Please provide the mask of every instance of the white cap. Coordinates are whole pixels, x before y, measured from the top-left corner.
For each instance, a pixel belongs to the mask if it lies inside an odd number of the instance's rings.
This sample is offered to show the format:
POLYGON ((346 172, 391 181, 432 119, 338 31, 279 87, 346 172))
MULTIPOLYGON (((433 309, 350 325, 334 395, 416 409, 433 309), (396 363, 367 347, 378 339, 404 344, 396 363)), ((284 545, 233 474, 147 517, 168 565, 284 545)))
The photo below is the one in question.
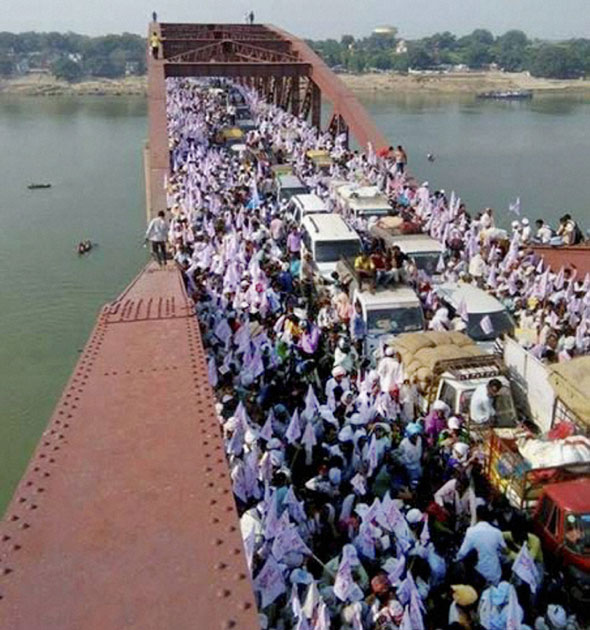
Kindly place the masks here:
POLYGON ((521 221, 522 225, 529 225, 529 219, 525 217, 521 221))
POLYGON ((453 453, 460 459, 465 459, 469 451, 469 446, 463 442, 458 442, 453 445, 453 453))
POLYGON ((515 220, 516 221, 513 221, 511 225, 513 227, 511 228, 516 228, 520 226, 520 225, 519 221, 515 220))
POLYGON ((406 519, 409 524, 416 524, 420 522, 422 518, 422 513, 419 509, 415 508, 413 508, 408 511, 406 515, 406 519))
POLYGON ((451 416, 447 422, 447 427, 452 430, 456 430, 460 429, 461 424, 459 418, 456 416, 451 416))
POLYGON ((353 431, 351 426, 350 425, 346 425, 339 433, 338 435, 338 439, 342 442, 352 441, 353 439, 353 431))
POLYGON ((332 376, 336 377, 341 376, 345 376, 347 372, 345 368, 341 366, 337 366, 332 369, 332 376))

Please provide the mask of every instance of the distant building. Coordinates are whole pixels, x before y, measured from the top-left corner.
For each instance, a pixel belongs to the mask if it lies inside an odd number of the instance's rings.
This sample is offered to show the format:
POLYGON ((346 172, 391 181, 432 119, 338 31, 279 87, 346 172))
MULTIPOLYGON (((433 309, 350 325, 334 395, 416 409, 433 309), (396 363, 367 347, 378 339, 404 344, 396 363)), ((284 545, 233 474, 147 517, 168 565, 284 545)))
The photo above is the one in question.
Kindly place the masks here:
POLYGON ((395 53, 395 54, 399 55, 406 54, 408 51, 407 43, 404 39, 400 39, 396 46, 395 53))
POLYGON ((373 31, 373 35, 395 37, 397 33, 398 28, 391 26, 378 26, 373 31))

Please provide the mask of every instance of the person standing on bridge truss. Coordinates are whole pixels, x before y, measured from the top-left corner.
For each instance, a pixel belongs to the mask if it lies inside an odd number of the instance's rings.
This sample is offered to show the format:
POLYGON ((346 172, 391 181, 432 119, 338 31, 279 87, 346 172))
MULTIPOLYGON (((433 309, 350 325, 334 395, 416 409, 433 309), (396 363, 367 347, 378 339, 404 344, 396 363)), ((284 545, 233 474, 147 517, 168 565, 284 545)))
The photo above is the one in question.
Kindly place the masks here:
POLYGON ((152 53, 152 57, 157 60, 159 56, 160 43, 161 43, 160 37, 157 32, 154 31, 150 38, 150 45, 152 53))
POLYGON ((145 239, 147 241, 149 240, 151 244, 152 253, 160 266, 166 266, 167 255, 166 250, 166 243, 168 232, 168 226, 165 217, 164 211, 159 211, 158 216, 152 219, 149 224, 146 232, 145 239))

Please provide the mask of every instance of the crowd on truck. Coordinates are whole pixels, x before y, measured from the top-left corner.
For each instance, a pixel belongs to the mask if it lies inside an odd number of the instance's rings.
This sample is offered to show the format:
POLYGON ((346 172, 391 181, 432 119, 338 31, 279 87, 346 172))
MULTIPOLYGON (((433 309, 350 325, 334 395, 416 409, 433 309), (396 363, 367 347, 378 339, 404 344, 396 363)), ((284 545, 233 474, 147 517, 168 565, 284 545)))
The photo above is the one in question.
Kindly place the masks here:
MULTIPOLYGON (((589 276, 579 277, 574 267, 551 271, 529 246, 550 232, 533 231, 525 218, 507 230, 497 227, 491 208, 472 216, 457 196, 415 182, 407 172, 404 148, 360 152, 349 149, 347 136, 319 132, 302 119, 268 103, 254 90, 220 80, 167 79, 167 109, 171 170, 166 182, 167 210, 150 223, 147 234, 159 265, 176 264, 181 270, 201 328, 243 536, 245 554, 257 600, 261 628, 308 630, 477 630, 574 630, 585 627, 590 599, 590 416, 584 388, 590 381, 589 276), (520 352, 544 375, 554 395, 545 425, 535 416, 534 384, 513 370, 520 352)), ((577 227, 565 216, 557 235, 566 243, 577 227)))

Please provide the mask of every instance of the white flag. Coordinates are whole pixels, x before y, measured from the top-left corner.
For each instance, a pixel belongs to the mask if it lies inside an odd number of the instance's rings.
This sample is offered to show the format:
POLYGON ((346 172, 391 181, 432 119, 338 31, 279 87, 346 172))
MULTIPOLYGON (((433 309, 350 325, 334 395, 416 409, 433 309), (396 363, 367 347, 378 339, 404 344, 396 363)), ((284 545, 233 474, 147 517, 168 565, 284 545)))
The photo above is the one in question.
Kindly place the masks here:
POLYGON ((315 611, 321 600, 319 592, 315 579, 308 587, 302 609, 303 614, 310 620, 313 616, 315 611))
POLYGON ((272 553, 279 562, 289 553, 293 552, 308 555, 312 554, 301 538, 295 525, 290 525, 278 532, 272 544, 272 553))
POLYGON ((286 586, 280 566, 271 554, 261 570, 253 581, 254 589, 260 592, 261 596, 261 609, 265 608, 273 602, 278 597, 286 592, 286 586))
POLYGON ((521 206, 520 197, 517 197, 515 201, 516 202, 510 203, 508 208, 510 212, 514 213, 516 215, 520 215, 521 206))
POLYGON ((267 441, 271 439, 273 435, 273 430, 272 423, 274 415, 272 409, 268 415, 267 419, 260 432, 259 437, 267 441))
POLYGON ((539 574, 526 542, 523 543, 519 552, 512 566, 512 571, 522 580, 528 584, 532 592, 535 593, 539 583, 539 574))
POLYGON ((298 586, 295 582, 292 586, 290 598, 290 603, 293 615, 298 620, 302 615, 302 608, 298 592, 298 586))
POLYGON ((482 318, 480 322, 480 326, 483 331, 486 335, 489 335, 493 333, 493 327, 490 316, 488 315, 487 315, 482 318))
POLYGON ((298 410, 296 409, 291 418, 291 420, 286 430, 285 437, 290 444, 292 444, 298 440, 301 436, 301 429, 298 410))
POLYGON ((522 610, 519 604, 515 588, 511 585, 509 592, 506 620, 506 630, 521 630, 522 624, 522 610))

